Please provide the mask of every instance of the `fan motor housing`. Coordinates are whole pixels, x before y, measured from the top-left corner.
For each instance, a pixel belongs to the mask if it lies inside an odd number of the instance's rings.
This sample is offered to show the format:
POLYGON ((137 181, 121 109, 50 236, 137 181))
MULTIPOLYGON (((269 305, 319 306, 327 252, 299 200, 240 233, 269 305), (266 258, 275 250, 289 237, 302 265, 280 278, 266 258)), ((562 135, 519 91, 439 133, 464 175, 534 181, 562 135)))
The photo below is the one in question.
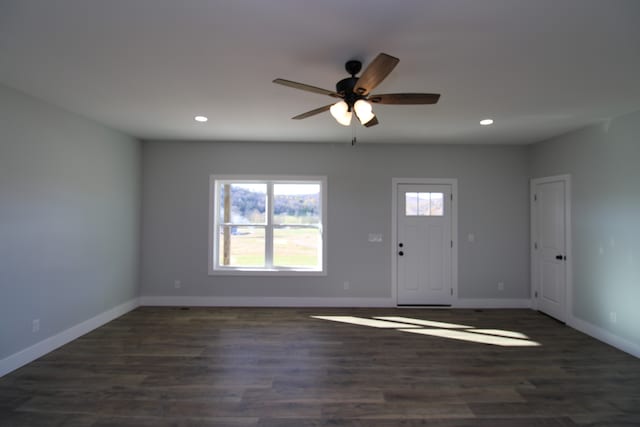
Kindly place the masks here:
POLYGON ((349 112, 351 108, 357 100, 367 98, 364 96, 354 93, 354 88, 356 84, 359 79, 356 77, 350 77, 339 81, 336 85, 336 92, 343 97, 345 101, 349 106, 349 112))

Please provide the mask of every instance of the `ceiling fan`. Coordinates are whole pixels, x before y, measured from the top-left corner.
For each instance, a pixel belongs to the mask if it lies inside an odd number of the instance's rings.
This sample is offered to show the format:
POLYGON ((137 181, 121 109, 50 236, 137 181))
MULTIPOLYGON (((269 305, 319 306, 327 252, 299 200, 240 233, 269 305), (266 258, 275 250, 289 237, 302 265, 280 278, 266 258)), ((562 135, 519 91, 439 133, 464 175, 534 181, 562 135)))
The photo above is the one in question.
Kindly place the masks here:
POLYGON ((436 104, 440 98, 440 94, 416 93, 371 94, 372 90, 380 84, 390 73, 398 63, 399 59, 384 53, 380 53, 363 72, 360 77, 356 77, 362 67, 362 62, 355 60, 346 61, 345 68, 351 77, 340 80, 336 85, 336 92, 309 85, 279 78, 274 80, 273 83, 341 99, 340 101, 297 115, 291 119, 299 120, 310 117, 329 110, 333 117, 341 124, 345 126, 349 126, 354 112, 362 125, 369 128, 380 123, 373 112, 371 103, 378 104, 412 105, 421 104, 436 104))

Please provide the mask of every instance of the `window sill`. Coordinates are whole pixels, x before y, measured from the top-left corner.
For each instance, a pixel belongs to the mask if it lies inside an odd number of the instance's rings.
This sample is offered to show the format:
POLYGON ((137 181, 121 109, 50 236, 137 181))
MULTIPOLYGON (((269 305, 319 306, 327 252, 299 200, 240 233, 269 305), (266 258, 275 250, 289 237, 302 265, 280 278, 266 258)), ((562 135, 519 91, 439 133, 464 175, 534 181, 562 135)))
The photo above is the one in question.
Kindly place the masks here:
POLYGON ((326 271, 314 270, 308 270, 302 269, 298 270, 294 269, 287 270, 265 269, 222 269, 220 270, 211 270, 208 272, 209 276, 261 276, 265 277, 272 276, 295 276, 299 277, 306 276, 327 276, 326 271))

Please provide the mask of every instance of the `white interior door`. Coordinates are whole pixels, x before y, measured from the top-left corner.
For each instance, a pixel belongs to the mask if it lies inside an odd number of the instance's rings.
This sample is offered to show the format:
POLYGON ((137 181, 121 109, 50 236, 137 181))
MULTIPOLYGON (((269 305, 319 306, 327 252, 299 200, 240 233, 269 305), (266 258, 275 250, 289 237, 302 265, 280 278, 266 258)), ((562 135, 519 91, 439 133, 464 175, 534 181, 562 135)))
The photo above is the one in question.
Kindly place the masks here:
POLYGON ((565 321, 567 298, 567 208, 567 184, 564 179, 551 179, 533 180, 533 223, 534 253, 533 260, 534 296, 537 296, 537 306, 539 310, 561 321, 565 321))
POLYGON ((396 194, 397 246, 396 250, 397 270, 397 305, 450 305, 453 299, 452 272, 452 227, 451 186, 440 184, 398 184, 396 194))

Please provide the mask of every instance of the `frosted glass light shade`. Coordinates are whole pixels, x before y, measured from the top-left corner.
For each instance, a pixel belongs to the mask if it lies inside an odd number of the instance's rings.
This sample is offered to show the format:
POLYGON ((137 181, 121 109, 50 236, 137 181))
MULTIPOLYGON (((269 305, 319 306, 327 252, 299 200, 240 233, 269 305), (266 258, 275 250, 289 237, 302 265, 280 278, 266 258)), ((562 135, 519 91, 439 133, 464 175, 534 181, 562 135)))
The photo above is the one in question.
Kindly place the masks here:
POLYGON ((352 118, 352 112, 350 112, 348 104, 344 101, 340 101, 330 107, 330 113, 340 124, 345 126, 349 126, 352 118))
POLYGON ((360 99, 355 102, 354 107, 355 112, 362 125, 364 125, 373 119, 375 116, 372 111, 372 105, 368 102, 364 100, 360 99))

